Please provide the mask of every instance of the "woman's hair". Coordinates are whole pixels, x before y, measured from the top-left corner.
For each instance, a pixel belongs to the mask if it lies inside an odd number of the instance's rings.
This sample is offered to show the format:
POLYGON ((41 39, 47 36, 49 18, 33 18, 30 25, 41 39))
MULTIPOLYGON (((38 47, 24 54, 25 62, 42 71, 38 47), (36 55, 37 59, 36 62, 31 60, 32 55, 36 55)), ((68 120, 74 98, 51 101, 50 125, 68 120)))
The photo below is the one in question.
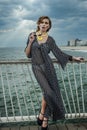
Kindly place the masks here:
MULTIPOLYGON (((42 16, 38 19, 37 24, 38 25, 45 19, 48 19, 49 21, 49 30, 48 28, 47 32, 51 29, 52 25, 50 18, 47 16, 42 16)), ((39 31, 40 30, 39 27, 40 26, 37 26, 37 30, 35 31, 39 31)))

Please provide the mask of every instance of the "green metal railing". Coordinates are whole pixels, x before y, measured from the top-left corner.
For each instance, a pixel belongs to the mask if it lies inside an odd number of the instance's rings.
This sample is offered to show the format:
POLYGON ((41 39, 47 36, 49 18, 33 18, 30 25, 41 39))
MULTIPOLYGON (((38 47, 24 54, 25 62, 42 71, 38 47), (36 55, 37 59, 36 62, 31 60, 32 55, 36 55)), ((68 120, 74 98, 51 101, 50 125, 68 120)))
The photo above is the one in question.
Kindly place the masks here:
MULTIPOLYGON (((22 60, 18 61, 0 61, 0 123, 9 122, 29 121, 36 121, 36 118, 38 114, 40 108, 42 93, 38 83, 37 82, 32 71, 32 68, 31 61, 27 60, 22 60)), ((66 119, 72 119, 83 118, 87 118, 87 72, 87 61, 81 62, 82 63, 70 62, 68 63, 64 71, 63 71, 58 63, 54 58, 53 60, 54 66, 56 70, 56 74, 57 74, 60 86, 62 99, 63 101, 66 113, 66 119)))

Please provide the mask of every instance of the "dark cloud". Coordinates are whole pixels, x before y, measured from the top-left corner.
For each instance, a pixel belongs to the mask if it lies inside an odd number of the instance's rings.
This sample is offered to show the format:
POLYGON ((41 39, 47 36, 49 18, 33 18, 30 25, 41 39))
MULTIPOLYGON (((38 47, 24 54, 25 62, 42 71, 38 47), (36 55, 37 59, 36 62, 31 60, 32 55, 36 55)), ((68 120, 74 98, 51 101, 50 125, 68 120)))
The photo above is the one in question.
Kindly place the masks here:
MULTIPOLYGON (((72 0, 74 1, 69 0, 59 1, 61 0, 56 0, 52 1, 48 0, 48 1, 46 0, 42 1, 38 0, 33 2, 28 2, 27 0, 23 1, 25 0, 13 0, 15 1, 7 0, 3 1, 1 0, 0 5, 1 10, 0 12, 2 13, 0 13, 4 20, 7 16, 9 20, 11 16, 12 17, 14 17, 13 21, 14 19, 15 21, 15 15, 14 15, 11 13, 15 10, 19 10, 18 11, 20 10, 21 13, 22 9, 26 9, 27 13, 28 12, 27 14, 23 16, 21 14, 21 18, 24 19, 30 20, 30 19, 34 20, 38 17, 42 15, 46 15, 46 14, 50 16, 52 18, 57 18, 57 19, 70 17, 77 16, 75 17, 79 16, 80 17, 84 15, 85 17, 87 16, 86 12, 87 10, 82 7, 81 6, 82 3, 82 6, 85 1, 77 0, 72 0), (21 5, 21 9, 19 8, 21 5)), ((12 20, 12 18, 11 19, 12 20)))
MULTIPOLYGON (((86 25, 87 21, 87 0, 63 0, 65 1, 57 0, 52 0, 54 1, 48 0, 43 0, 45 1, 37 0, 0 0, 0 27, 1 31, 0 32, 6 32, 1 30, 9 30, 15 29, 18 31, 23 30, 23 32, 21 31, 22 34, 21 35, 23 38, 24 33, 33 30, 33 28, 35 29, 37 18, 43 15, 47 15, 52 18, 51 19, 53 23, 53 28, 51 32, 51 33, 56 39, 59 38, 60 42, 62 39, 62 42, 64 38, 67 42, 68 38, 75 38, 75 36, 80 37, 86 39, 87 29, 86 25), (57 36, 58 34, 59 36, 59 37, 57 36), (62 38, 63 36, 63 39, 62 38)), ((9 34, 8 35, 8 36, 3 33, 4 36, 1 39, 2 40, 5 35, 5 37, 7 36, 8 38, 9 34)), ((13 33, 15 33, 14 31, 13 33)))

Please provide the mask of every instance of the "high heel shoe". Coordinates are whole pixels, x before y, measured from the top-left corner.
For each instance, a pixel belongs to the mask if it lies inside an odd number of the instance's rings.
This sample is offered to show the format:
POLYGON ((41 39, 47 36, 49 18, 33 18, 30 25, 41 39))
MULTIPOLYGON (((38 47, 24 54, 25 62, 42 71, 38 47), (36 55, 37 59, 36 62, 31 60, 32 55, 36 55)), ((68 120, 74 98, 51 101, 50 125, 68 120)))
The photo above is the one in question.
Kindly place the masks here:
POLYGON ((46 122, 46 127, 41 126, 41 130, 48 130, 48 120, 43 120, 43 122, 46 122))
MULTIPOLYGON (((42 121, 38 115, 37 120, 37 124, 41 126, 43 122, 43 118, 42 121)), ((39 113, 43 116, 45 115, 43 113, 39 113)))
POLYGON ((44 127, 41 127, 41 130, 48 130, 48 126, 44 127))

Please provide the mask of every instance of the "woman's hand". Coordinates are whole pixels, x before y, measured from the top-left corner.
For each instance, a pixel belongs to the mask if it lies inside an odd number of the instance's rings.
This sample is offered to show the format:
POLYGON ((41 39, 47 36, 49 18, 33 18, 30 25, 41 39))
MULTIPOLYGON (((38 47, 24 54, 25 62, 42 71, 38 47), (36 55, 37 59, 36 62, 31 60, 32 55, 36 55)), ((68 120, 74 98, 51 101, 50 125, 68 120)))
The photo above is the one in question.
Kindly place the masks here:
POLYGON ((31 50, 31 46, 32 44, 35 39, 35 33, 31 33, 29 36, 29 42, 25 50, 26 56, 29 57, 31 50))
POLYGON ((85 61, 84 60, 84 58, 82 57, 73 57, 73 60, 79 62, 85 61))
POLYGON ((33 33, 31 33, 29 37, 29 41, 31 45, 32 43, 35 39, 35 34, 33 33))

